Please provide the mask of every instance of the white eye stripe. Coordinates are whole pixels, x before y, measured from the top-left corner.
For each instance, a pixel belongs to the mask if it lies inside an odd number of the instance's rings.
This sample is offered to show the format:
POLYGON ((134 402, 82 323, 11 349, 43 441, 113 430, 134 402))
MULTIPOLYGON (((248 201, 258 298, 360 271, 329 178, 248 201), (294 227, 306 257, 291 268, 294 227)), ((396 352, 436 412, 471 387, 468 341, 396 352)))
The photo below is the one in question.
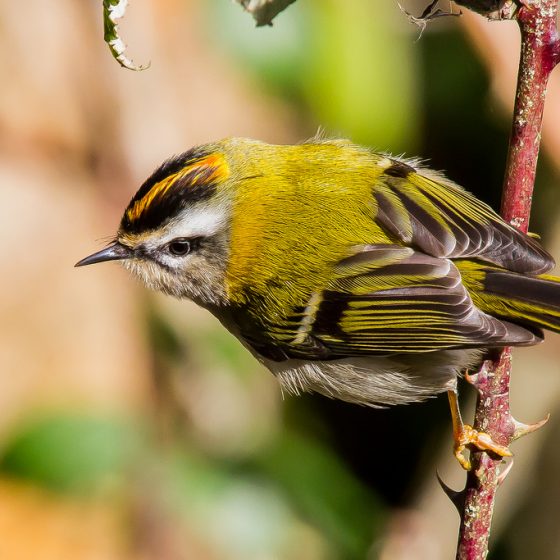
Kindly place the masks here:
POLYGON ((181 238, 208 237, 214 235, 223 229, 226 224, 226 210, 222 207, 217 207, 203 206, 205 207, 190 208, 184 211, 171 223, 165 234, 164 239, 169 240, 181 238))

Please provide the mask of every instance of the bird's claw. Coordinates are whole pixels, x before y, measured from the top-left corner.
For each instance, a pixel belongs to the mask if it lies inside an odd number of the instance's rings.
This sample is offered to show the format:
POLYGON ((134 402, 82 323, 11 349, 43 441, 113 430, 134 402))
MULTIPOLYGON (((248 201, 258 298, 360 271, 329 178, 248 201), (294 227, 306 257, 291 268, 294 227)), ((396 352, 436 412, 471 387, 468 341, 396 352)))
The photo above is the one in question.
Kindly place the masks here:
POLYGON ((454 448, 454 454, 462 467, 466 470, 471 470, 471 465, 470 460, 463 455, 463 451, 468 447, 474 448, 480 451, 485 451, 493 453, 501 457, 511 457, 512 454, 508 447, 496 443, 489 435, 484 432, 480 432, 476 430, 468 424, 463 424, 461 432, 455 435, 454 448))

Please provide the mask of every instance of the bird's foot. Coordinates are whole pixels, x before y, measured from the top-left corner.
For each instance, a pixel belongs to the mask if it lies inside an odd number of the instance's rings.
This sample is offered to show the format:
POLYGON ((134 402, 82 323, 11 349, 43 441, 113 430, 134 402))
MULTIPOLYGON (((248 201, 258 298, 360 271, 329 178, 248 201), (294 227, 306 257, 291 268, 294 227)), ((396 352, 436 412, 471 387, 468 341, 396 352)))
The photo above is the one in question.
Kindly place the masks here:
POLYGON ((508 447, 496 443, 489 435, 484 432, 480 432, 476 430, 471 426, 467 424, 462 424, 459 430, 455 431, 454 436, 454 455, 465 470, 471 470, 471 465, 470 460, 463 455, 463 451, 468 447, 481 451, 485 451, 493 453, 501 457, 511 457, 512 454, 508 447))

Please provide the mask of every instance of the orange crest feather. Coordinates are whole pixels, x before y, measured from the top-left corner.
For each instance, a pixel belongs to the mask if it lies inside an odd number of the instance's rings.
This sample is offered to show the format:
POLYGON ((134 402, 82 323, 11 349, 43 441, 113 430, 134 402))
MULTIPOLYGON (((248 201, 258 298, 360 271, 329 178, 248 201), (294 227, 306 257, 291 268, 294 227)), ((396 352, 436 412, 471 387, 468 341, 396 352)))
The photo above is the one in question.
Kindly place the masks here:
POLYGON ((222 154, 214 153, 187 165, 180 170, 166 177, 153 185, 147 193, 140 199, 135 201, 133 205, 127 209, 126 216, 131 223, 138 220, 141 216, 151 205, 155 199, 163 197, 169 190, 175 184, 182 179, 188 179, 185 184, 191 189, 203 186, 212 182, 225 180, 229 175, 229 168, 222 154))

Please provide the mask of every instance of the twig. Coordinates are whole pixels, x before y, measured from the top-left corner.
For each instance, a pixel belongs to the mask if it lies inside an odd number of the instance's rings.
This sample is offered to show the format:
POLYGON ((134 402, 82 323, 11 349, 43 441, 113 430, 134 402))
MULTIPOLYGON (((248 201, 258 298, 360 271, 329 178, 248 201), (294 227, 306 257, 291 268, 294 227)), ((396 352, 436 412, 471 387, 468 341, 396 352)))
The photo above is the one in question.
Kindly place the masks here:
POLYGON ((139 66, 134 64, 132 60, 128 58, 125 54, 126 47, 119 33, 117 20, 123 17, 125 13, 128 4, 128 0, 103 0, 104 39, 110 49, 112 55, 119 63, 122 67, 136 71, 140 71, 149 67, 149 64, 145 66, 139 66))
POLYGON ((251 13, 256 22, 257 27, 264 26, 272 26, 272 20, 282 11, 296 0, 236 0, 247 12, 251 13))
MULTIPOLYGON (((503 193, 501 214, 504 218, 523 231, 527 233, 540 141, 541 127, 548 77, 560 58, 560 44, 556 24, 557 0, 523 0, 515 16, 520 26, 522 41, 516 98, 503 193)), ((478 560, 486 558, 496 489, 505 477, 500 471, 501 461, 481 452, 474 452, 472 459, 473 468, 467 478, 457 554, 457 560, 478 560)), ((508 445, 517 438, 538 428, 542 423, 526 426, 515 421, 510 413, 509 392, 511 365, 511 351, 506 347, 499 356, 489 359, 474 379, 474 383, 479 392, 475 416, 475 428, 488 433, 499 444, 508 445)))

